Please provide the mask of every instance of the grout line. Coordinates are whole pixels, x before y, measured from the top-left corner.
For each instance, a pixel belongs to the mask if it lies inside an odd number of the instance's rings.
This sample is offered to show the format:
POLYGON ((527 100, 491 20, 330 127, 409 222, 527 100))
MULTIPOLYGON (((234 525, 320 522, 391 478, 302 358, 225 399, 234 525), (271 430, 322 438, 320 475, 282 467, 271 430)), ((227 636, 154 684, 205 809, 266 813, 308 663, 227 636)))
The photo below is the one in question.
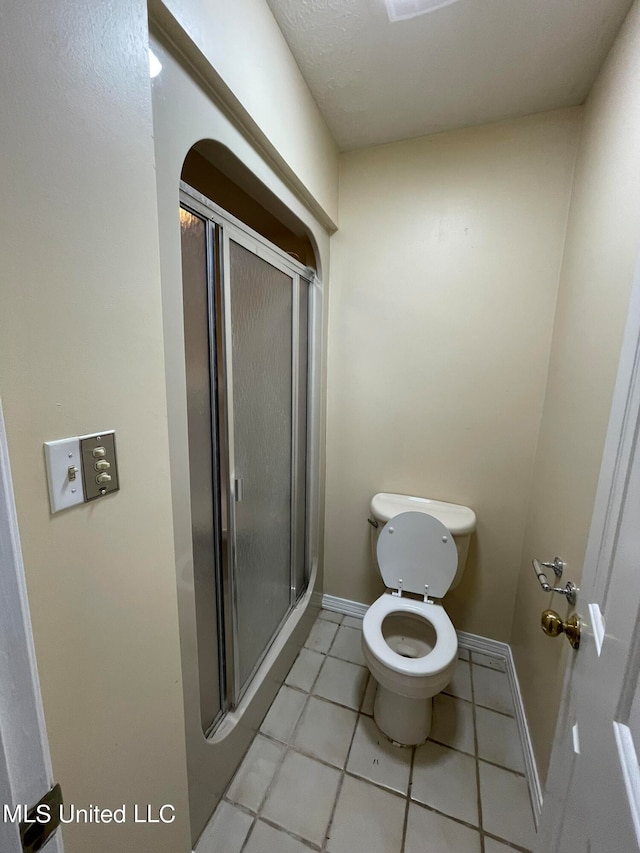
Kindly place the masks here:
POLYGON ((478 761, 483 763, 505 771, 514 775, 515 776, 526 779, 526 775, 524 771, 518 771, 504 765, 499 764, 493 761, 478 756, 478 761))
POLYGON ((225 802, 254 819, 257 813, 253 810, 248 807, 234 801, 230 799, 225 795, 220 802, 225 802))
POLYGON ((464 820, 442 811, 434 807, 414 798, 411 798, 411 803, 434 813, 481 834, 482 834, 480 829, 477 825, 464 820))
POLYGON ((493 671, 498 672, 508 677, 506 669, 503 670, 493 666, 472 660, 472 664, 483 669, 488 669, 493 671))
POLYGON ((514 714, 503 711, 484 705, 478 702, 473 703, 479 708, 490 711, 505 717, 512 719, 516 719, 514 714))
MULTIPOLYGON (((353 661, 353 660, 344 657, 340 657, 332 651, 327 653, 327 656, 332 658, 334 660, 338 660, 344 663, 348 663, 365 668, 366 668, 366 662, 353 661)), ((350 630, 355 630, 354 628, 350 630)))
POLYGON ((219 801, 205 828, 213 821, 218 810, 221 802, 226 802, 243 812, 252 817, 253 821, 249 829, 241 847, 242 852, 253 832, 257 819, 257 813, 246 807, 229 799, 227 795, 229 789, 235 780, 239 771, 244 763, 250 750, 254 743, 258 732, 256 732, 252 738, 235 772, 229 781, 223 792, 219 801))
POLYGON ((520 853, 532 853, 532 851, 527 848, 522 847, 511 842, 492 833, 485 833, 486 837, 492 840, 498 841, 501 844, 512 850, 517 851, 520 853))
POLYGON ((443 689, 442 694, 469 704, 475 704, 476 706, 485 710, 491 711, 502 716, 512 719, 516 719, 515 714, 499 710, 493 707, 486 706, 481 703, 474 700, 467 699, 461 696, 450 693, 443 689))
MULTIPOLYGON (((279 760, 275 769, 272 777, 258 805, 253 824, 243 843, 239 853, 243 853, 252 834, 253 834, 256 825, 261 816, 263 808, 274 786, 285 759, 288 752, 287 748, 282 750, 282 755, 279 760)), ((235 779, 235 774, 233 778, 235 779)))
MULTIPOLYGON (((325 835, 321 849, 321 851, 326 851, 329 842, 338 801, 341 794, 345 776, 344 770, 342 771, 339 779, 333 804, 331 809, 328 823, 325 831, 325 835)), ((357 722, 354 728, 354 733, 357 726, 357 722)), ((349 752, 347 754, 347 761, 348 757, 349 752)))
MULTIPOLYGON (((305 713, 312 695, 311 691, 315 685, 326 660, 326 654, 325 659, 320 666, 311 686, 311 690, 306 693, 307 697, 287 742, 285 743, 275 738, 269 737, 269 739, 284 747, 281 757, 275 769, 272 777, 260 801, 254 822, 243 844, 239 853, 243 853, 257 822, 262 816, 263 809, 271 792, 275 786, 276 782, 285 760, 291 750, 291 742, 294 738, 297 730, 305 713)), ((277 827, 288 834, 291 835, 285 827, 277 827)), ((290 687, 302 693, 306 692, 290 687)), ((292 667, 298 658, 297 655, 292 667)), ((318 850, 321 848, 313 846, 318 850)), ((252 744, 255 740, 255 735, 252 742, 252 744)), ((233 777, 235 780, 236 773, 233 777)), ((269 821, 268 817, 265 822, 269 821)))
MULTIPOLYGON (((330 838, 331 831, 339 798, 341 794, 346 774, 346 769, 349 759, 356 731, 357 730, 361 714, 361 709, 366 695, 368 684, 367 679, 361 698, 358 712, 345 758, 344 764, 338 784, 334 801, 325 833, 325 838, 322 847, 322 851, 326 851, 330 838)), ((369 674, 369 678, 373 677, 369 674)))
POLYGON ((321 672, 325 664, 327 655, 324 652, 319 654, 323 654, 325 659, 322 662, 313 680, 310 688, 308 692, 310 696, 319 678, 321 672))
POLYGON ((335 611, 328 611, 325 609, 321 609, 318 615, 317 619, 319 619, 323 622, 328 622, 336 624, 341 625, 344 619, 344 614, 337 614, 340 616, 339 620, 329 619, 322 616, 322 612, 337 612, 335 611))
POLYGON ((497 661, 502 661, 506 665, 506 653, 499 654, 494 652, 484 651, 475 648, 473 649, 469 649, 469 653, 472 661, 477 665, 486 666, 491 668, 489 664, 484 664, 480 661, 476 661, 474 656, 477 655, 497 661))
POLYGON ((396 789, 390 788, 368 778, 357 774, 352 771, 345 770, 345 775, 357 781, 364 782, 379 790, 391 795, 404 799, 408 798, 408 794, 404 794, 396 789))
POLYGON ((314 843, 290 830, 287 829, 270 818, 265 816, 261 816, 261 821, 275 829, 303 844, 308 849, 316 851, 320 853, 321 849, 321 846, 314 843))
POLYGON ((245 849, 255 829, 258 819, 257 815, 254 815, 252 823, 242 844, 239 853, 242 853, 245 849))
MULTIPOLYGON (((478 760, 484 763, 506 771, 512 773, 512 774, 526 779, 526 775, 524 771, 519 771, 505 765, 502 765, 498 763, 482 757, 478 756, 478 760)), ((475 752, 469 752, 431 737, 429 737, 428 741, 439 745, 454 751, 474 758, 476 754, 475 752)))
POLYGON ((406 844, 406 839, 411 798, 413 779, 413 774, 417 747, 413 745, 412 749, 409 778, 407 790, 405 811, 402 834, 400 853, 404 853, 406 844))
MULTIPOLYGON (((334 623, 330 622, 328 623, 337 626, 334 634, 327 650, 324 654, 328 656, 330 655, 330 652, 334 645, 342 623, 334 623)), ((326 622, 328 620, 322 620, 326 622)))
MULTIPOLYGON (((323 659, 314 677, 308 690, 293 684, 290 684, 285 681, 282 685, 288 687, 293 690, 303 693, 311 693, 315 685, 326 660, 327 654, 323 652, 319 652, 303 647, 306 651, 310 651, 314 654, 320 655, 323 659)), ((286 677, 288 677, 299 657, 298 655, 295 660, 295 661, 286 677)))

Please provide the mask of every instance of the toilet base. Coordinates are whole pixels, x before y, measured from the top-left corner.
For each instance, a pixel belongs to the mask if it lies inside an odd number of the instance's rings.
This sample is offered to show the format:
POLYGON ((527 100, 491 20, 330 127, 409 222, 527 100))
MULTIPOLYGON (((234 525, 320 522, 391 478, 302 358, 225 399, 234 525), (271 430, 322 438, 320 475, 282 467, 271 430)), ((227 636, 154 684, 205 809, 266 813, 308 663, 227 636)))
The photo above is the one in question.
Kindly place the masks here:
POLYGON ((391 740, 405 746, 420 745, 426 741, 430 732, 432 720, 432 698, 414 699, 405 697, 390 691, 378 683, 374 704, 374 719, 379 729, 391 740))

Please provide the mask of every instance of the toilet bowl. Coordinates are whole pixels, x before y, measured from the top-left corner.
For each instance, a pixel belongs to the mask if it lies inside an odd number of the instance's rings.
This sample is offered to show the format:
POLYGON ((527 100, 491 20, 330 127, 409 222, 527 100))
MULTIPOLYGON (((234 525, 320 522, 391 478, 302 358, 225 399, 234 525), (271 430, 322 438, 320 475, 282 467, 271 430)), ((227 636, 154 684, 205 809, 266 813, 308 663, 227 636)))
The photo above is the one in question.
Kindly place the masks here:
MULTIPOLYGON (((468 537, 475 527, 475 515, 469 508, 403 496, 393 495, 387 505, 395 509, 409 505, 411 509, 386 518, 380 508, 379 495, 372 501, 373 519, 377 524, 374 537, 376 562, 388 590, 368 609, 363 621, 362 642, 365 661, 378 685, 374 703, 374 718, 381 731, 394 742, 407 746, 423 743, 429 735, 432 716, 432 697, 442 691, 453 677, 457 660, 458 641, 456 631, 440 600, 460 576, 459 554, 461 545, 442 521, 420 508, 416 511, 413 501, 422 500, 432 508, 435 503, 445 508, 441 513, 451 522, 451 509, 468 511, 458 515, 456 528, 459 538, 468 537)), ((462 543, 465 559, 467 543, 462 543)))
POLYGON ((367 666, 378 684, 374 704, 374 718, 381 731, 394 741, 403 745, 415 745, 425 741, 431 727, 432 697, 443 690, 453 677, 457 658, 458 643, 455 629, 441 604, 416 601, 406 597, 399 598, 390 593, 385 593, 368 609, 363 621, 363 650, 367 666))

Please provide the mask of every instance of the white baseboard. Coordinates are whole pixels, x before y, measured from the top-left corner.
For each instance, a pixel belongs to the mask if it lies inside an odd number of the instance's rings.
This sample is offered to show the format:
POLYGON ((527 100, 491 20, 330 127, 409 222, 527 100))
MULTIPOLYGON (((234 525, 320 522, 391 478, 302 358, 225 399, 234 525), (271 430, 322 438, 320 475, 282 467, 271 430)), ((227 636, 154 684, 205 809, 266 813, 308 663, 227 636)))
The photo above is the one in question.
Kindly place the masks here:
POLYGON ((459 646, 466 649, 498 657, 506 660, 508 655, 509 646, 505 643, 489 638, 461 631, 457 631, 459 646))
POLYGON ((534 753, 521 692, 511 648, 508 644, 506 662, 514 704, 525 764, 525 771, 529 786, 536 826, 538 828, 543 802, 543 794, 534 753))
POLYGON ((367 611, 368 605, 353 601, 325 594, 322 597, 322 607, 325 609, 362 619, 367 611))
MULTIPOLYGON (((504 660, 514 703, 516 720, 524 756, 525 770, 531 796, 536 826, 542 809, 542 791, 518 679, 510 646, 502 642, 461 631, 457 631, 459 647, 470 650, 492 655, 504 660)), ((362 619, 368 608, 365 604, 329 595, 321 595, 321 606, 325 609, 362 619)))

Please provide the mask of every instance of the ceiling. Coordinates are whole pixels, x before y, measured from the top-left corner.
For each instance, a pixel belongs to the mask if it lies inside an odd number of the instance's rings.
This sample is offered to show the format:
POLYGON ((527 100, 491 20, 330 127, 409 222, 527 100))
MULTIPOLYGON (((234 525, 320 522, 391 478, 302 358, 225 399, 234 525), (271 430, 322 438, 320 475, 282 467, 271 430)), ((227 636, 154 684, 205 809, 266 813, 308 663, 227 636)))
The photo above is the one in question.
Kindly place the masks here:
POLYGON ((267 0, 340 150, 347 150, 579 104, 584 100, 633 0, 458 0, 424 15, 390 23, 384 0, 267 0))

